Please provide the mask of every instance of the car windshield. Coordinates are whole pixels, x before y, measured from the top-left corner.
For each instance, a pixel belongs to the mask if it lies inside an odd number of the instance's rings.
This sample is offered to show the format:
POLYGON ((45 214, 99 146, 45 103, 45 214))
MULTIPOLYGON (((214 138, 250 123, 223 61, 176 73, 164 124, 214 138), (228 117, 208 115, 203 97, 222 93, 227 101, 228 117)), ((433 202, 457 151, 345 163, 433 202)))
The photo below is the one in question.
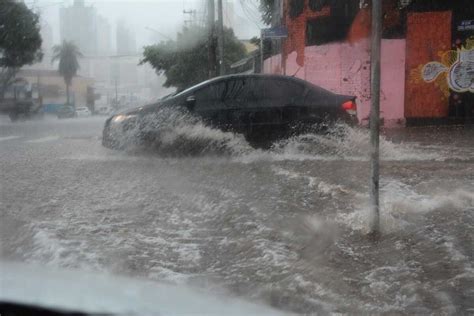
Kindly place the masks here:
POLYGON ((0 315, 42 314, 26 310, 29 306, 81 314, 318 315, 473 315, 474 307, 474 1, 383 0, 0 0, 0 315))

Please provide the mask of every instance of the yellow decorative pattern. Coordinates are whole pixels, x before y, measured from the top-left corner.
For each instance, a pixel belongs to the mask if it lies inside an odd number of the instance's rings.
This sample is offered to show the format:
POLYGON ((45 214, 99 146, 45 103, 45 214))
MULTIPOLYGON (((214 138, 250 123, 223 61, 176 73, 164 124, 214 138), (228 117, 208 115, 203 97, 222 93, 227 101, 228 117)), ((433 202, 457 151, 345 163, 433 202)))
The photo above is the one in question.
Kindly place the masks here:
POLYGON ((424 65, 420 65, 410 71, 409 80, 409 84, 434 83, 442 92, 444 97, 448 98, 451 90, 458 92, 473 92, 472 78, 469 84, 469 64, 463 64, 463 59, 461 59, 461 55, 466 56, 472 56, 471 50, 474 50, 474 37, 471 37, 466 40, 464 45, 459 50, 451 50, 438 52, 439 61, 432 61, 424 65))

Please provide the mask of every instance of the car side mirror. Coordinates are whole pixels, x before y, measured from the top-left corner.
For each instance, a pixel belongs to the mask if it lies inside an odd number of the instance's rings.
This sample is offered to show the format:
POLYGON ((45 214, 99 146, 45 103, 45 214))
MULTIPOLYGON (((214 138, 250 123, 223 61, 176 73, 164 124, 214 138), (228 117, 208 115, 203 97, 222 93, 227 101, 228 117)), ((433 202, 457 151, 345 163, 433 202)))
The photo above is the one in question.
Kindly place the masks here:
POLYGON ((186 98, 186 104, 185 104, 187 109, 189 110, 193 110, 195 106, 196 100, 196 99, 194 95, 191 95, 186 98))

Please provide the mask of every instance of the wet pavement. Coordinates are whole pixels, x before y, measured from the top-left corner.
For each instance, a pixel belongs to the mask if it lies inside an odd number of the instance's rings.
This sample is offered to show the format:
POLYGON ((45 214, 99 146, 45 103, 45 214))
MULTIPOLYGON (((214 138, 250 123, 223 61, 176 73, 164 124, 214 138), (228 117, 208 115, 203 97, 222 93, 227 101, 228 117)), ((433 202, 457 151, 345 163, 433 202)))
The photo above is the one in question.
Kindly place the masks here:
POLYGON ((368 209, 368 131, 341 127, 344 137, 325 135, 306 135, 275 145, 272 150, 252 150, 242 138, 196 125, 178 132, 192 143, 211 144, 198 155, 164 156, 158 153, 118 152, 102 147, 100 139, 104 118, 58 120, 48 118, 38 121, 11 123, 0 117, 0 171, 2 175, 0 197, 0 234, 3 259, 37 263, 49 266, 104 271, 164 282, 187 284, 274 306, 284 311, 303 313, 341 313, 448 314, 474 314, 474 129, 465 127, 437 128, 417 128, 388 131, 382 142, 381 217, 382 237, 376 242, 366 236, 371 218, 368 209), (221 154, 214 148, 215 144, 225 148, 221 154))

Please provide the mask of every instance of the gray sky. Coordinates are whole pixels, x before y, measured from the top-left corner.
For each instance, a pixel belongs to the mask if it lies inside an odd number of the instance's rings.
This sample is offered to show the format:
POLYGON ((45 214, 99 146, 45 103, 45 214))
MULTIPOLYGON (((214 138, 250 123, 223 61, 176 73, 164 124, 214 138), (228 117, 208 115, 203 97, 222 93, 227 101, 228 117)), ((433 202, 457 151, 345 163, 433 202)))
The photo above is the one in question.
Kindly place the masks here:
MULTIPOLYGON (((185 18, 183 10, 187 10, 194 9, 198 11, 198 20, 203 17, 203 11, 206 0, 86 0, 86 5, 92 5, 97 8, 97 12, 108 20, 112 28, 113 33, 112 42, 115 47, 115 27, 118 20, 122 18, 126 20, 128 27, 135 31, 137 43, 137 48, 150 44, 165 37, 147 29, 147 27, 154 29, 167 36, 175 38, 177 32, 181 27, 185 18)), ((63 6, 69 6, 74 1, 70 0, 26 0, 25 3, 30 7, 34 7, 39 8, 42 18, 50 24, 53 29, 53 39, 56 44, 59 40, 59 8, 63 6)), ((240 17, 244 20, 240 20, 246 29, 240 32, 244 34, 250 34, 255 36, 259 34, 259 27, 263 27, 259 19, 259 14, 256 9, 258 6, 258 0, 233 0, 234 6, 235 15, 240 17)))

